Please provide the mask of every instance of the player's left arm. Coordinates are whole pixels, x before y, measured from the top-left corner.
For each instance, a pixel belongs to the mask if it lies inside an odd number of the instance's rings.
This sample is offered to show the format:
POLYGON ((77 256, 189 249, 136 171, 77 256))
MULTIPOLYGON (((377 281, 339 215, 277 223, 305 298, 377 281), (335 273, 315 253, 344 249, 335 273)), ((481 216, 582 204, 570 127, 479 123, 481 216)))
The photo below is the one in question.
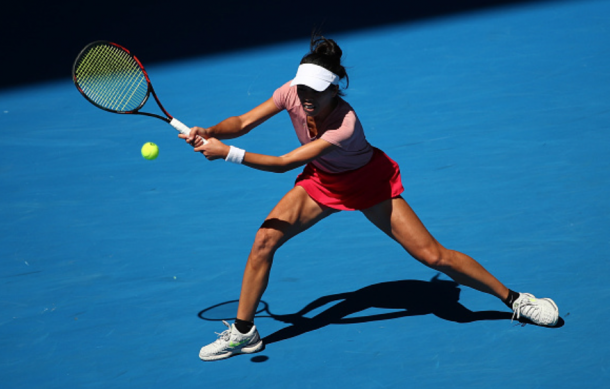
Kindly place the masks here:
MULTIPOLYGON (((255 169, 265 171, 279 173, 286 172, 304 165, 313 160, 330 152, 337 147, 326 140, 318 139, 281 156, 274 156, 245 152, 244 158, 242 164, 255 169)), ((221 158, 225 159, 231 147, 214 138, 209 138, 207 144, 196 147, 194 150, 198 152, 202 152, 207 159, 212 160, 221 158)))
POLYGON ((278 108, 274 102, 273 97, 269 99, 251 110, 239 116, 232 116, 209 128, 194 127, 190 130, 190 134, 180 134, 179 137, 186 140, 186 142, 196 147, 200 146, 203 142, 197 141, 197 136, 204 138, 230 139, 239 137, 244 135, 278 113, 283 110, 278 108))

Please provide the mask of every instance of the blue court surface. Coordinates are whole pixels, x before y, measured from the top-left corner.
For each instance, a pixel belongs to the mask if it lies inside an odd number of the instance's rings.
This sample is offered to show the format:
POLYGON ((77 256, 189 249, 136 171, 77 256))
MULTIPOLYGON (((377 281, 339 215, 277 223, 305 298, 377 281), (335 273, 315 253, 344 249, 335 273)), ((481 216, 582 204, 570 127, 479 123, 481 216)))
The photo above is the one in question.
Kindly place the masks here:
MULTIPOLYGON (((245 262, 256 230, 276 202, 291 188, 298 171, 277 175, 217 161, 210 163, 183 143, 169 125, 149 117, 112 115, 97 109, 83 99, 68 79, 0 90, 0 344, 1 388, 492 388, 603 388, 610 379, 609 286, 610 174, 610 1, 583 0, 514 5, 332 35, 343 48, 351 82, 346 96, 362 120, 369 141, 400 163, 408 201, 440 243, 473 256, 511 289, 555 299, 562 319, 556 329, 511 321, 511 312, 494 298, 460 286, 416 262, 356 211, 332 216, 288 243, 277 253, 269 287, 256 324, 268 344, 264 352, 211 363, 199 361, 198 351, 225 329, 219 319, 232 318, 245 262), (149 140, 161 146, 158 160, 143 160, 139 148, 149 140)), ((168 111, 188 125, 209 126, 231 115, 241 114, 270 97, 274 90, 292 77, 308 46, 307 31, 303 39, 147 66, 154 86, 168 111)), ((282 113, 245 137, 227 143, 255 152, 281 155, 299 146, 287 115, 282 113)))

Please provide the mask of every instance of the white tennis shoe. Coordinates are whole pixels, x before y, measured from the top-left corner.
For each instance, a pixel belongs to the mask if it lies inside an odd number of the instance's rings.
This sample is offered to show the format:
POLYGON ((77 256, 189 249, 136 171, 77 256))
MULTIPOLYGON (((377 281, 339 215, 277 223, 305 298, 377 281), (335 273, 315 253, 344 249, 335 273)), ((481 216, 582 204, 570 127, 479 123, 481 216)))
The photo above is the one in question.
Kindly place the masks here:
POLYGON ((518 299, 513 304, 513 319, 523 317, 538 325, 551 327, 557 324, 559 316, 559 311, 557 305, 549 298, 543 298, 537 299, 532 294, 526 293, 521 293, 518 299))
POLYGON ((264 344, 255 326, 246 334, 242 334, 236 329, 234 324, 229 325, 226 321, 222 322, 229 328, 218 335, 218 339, 214 342, 200 349, 199 358, 205 361, 211 361, 229 358, 233 355, 255 353, 264 350, 264 344))

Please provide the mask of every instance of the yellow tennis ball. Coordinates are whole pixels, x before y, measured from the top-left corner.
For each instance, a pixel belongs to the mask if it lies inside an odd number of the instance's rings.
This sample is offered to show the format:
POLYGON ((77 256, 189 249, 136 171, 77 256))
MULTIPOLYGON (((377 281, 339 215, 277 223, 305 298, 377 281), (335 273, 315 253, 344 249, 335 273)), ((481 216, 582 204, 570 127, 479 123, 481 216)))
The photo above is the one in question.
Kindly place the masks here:
POLYGON ((156 159, 159 153, 159 149, 157 145, 152 142, 148 142, 143 145, 141 152, 143 157, 148 160, 152 160, 156 159))

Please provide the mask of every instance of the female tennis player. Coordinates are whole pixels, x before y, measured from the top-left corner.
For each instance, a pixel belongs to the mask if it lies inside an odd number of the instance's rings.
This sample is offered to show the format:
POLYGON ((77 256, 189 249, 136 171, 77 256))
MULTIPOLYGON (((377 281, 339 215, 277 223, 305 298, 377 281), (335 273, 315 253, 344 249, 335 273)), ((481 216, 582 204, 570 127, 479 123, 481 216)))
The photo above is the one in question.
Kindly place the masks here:
POLYGON ((244 273, 236 321, 219 336, 217 340, 201 349, 200 358, 207 361, 227 358, 235 354, 260 352, 264 347, 254 322, 255 311, 267 286, 275 252, 288 240, 331 214, 341 211, 359 210, 375 225, 398 243, 413 257, 425 265, 442 272, 461 284, 497 297, 509 307, 517 318, 524 317, 539 325, 554 326, 558 320, 558 308, 552 300, 510 290, 478 263, 467 255, 443 247, 428 231, 402 196, 403 189, 399 166, 383 152, 368 143, 361 124, 353 109, 343 98, 339 82, 344 79, 346 87, 350 84, 347 74, 341 62, 342 50, 333 40, 314 35, 311 41, 310 52, 303 57, 294 79, 277 89, 271 98, 243 115, 229 118, 210 128, 194 127, 189 135, 179 135, 209 160, 222 159, 263 171, 282 172, 305 166, 295 185, 272 210, 256 234, 244 273), (280 157, 251 153, 223 143, 218 139, 228 139, 242 136, 284 109, 288 112, 301 146, 280 157), (197 136, 208 139, 205 145, 197 136))

